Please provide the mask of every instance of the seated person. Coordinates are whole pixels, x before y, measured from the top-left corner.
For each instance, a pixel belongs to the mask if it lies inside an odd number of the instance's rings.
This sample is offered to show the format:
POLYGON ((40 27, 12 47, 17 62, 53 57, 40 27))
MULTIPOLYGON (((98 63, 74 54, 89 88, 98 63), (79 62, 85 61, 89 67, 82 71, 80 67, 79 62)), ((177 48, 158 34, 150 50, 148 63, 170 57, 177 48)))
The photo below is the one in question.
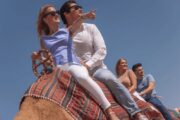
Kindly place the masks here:
MULTIPOLYGON (((91 76, 105 84, 107 87, 111 92, 116 99, 118 103, 119 104, 123 106, 130 115, 132 118, 142 120, 147 120, 147 117, 141 113, 141 110, 137 105, 126 88, 119 82, 114 74, 108 69, 104 63, 104 60, 107 54, 105 42, 99 30, 96 26, 95 24, 84 23, 80 24, 79 29, 73 34, 73 38, 74 46, 77 56, 81 59, 82 64, 87 68, 91 76)), ((68 27, 72 25, 75 22, 79 15, 83 13, 83 11, 82 7, 75 2, 77 1, 68 0, 60 7, 60 11, 61 17, 65 25, 68 27)))
POLYGON ((144 70, 141 63, 138 63, 133 65, 132 69, 134 72, 137 78, 137 91, 139 92, 139 96, 140 94, 146 101, 151 103, 152 104, 162 113, 163 117, 167 120, 173 120, 170 114, 166 108, 158 98, 155 90, 155 81, 154 77, 150 74, 149 74, 145 76, 144 74, 144 70))
POLYGON ((72 26, 70 26, 67 28, 59 28, 60 22, 60 17, 54 6, 50 5, 46 5, 41 8, 41 9, 39 13, 37 30, 41 41, 41 44, 42 48, 48 49, 51 53, 55 62, 56 66, 59 67, 65 71, 68 71, 77 81, 80 85, 90 93, 99 104, 107 115, 108 119, 113 120, 118 120, 116 114, 112 111, 110 102, 107 99, 102 90, 96 82, 90 77, 86 67, 80 64, 80 62, 76 55, 74 51, 73 44, 71 37, 77 28, 76 29, 77 24, 81 23, 85 18, 90 19, 94 18, 95 13, 93 12, 92 11, 86 14, 82 14, 82 16, 79 16, 72 26))
POLYGON ((135 96, 139 99, 143 101, 145 101, 136 91, 137 86, 137 82, 136 77, 133 71, 129 69, 128 70, 127 60, 123 58, 120 58, 117 63, 116 66, 116 72, 118 79, 119 80, 120 80, 123 85, 127 87, 126 88, 130 91, 129 92, 135 96))

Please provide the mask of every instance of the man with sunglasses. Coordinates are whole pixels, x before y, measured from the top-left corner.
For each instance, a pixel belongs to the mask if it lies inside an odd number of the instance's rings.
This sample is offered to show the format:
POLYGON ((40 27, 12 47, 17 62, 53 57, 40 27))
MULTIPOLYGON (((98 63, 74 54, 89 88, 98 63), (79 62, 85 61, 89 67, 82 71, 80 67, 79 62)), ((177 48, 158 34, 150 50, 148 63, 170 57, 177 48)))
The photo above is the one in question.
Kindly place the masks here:
MULTIPOLYGON (((112 93, 114 97, 115 97, 119 104, 121 104, 133 118, 140 120, 149 120, 142 114, 141 114, 140 110, 128 91, 119 81, 113 73, 107 69, 106 65, 103 62, 104 59, 106 55, 106 46, 103 38, 100 32, 96 26, 95 24, 81 23, 75 33, 72 35, 75 47, 75 52, 82 62, 82 63, 89 71, 90 75, 92 75, 95 79, 100 81, 104 83, 112 93)), ((83 15, 82 7, 78 5, 75 1, 68 1, 64 3, 60 9, 60 13, 62 20, 66 26, 67 27, 73 24, 79 17, 83 15)))

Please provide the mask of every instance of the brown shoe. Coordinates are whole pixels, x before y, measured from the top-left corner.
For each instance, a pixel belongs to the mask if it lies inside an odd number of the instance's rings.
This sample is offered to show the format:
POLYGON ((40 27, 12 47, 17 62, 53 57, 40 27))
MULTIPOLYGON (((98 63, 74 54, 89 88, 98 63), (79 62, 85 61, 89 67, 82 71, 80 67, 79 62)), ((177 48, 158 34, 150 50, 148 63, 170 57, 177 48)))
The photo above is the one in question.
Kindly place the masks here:
POLYGON ((134 116, 135 118, 135 120, 149 120, 146 116, 140 113, 138 113, 134 116))
POLYGON ((105 112, 106 116, 108 120, 120 120, 115 113, 115 111, 114 113, 110 107, 106 109, 105 112))

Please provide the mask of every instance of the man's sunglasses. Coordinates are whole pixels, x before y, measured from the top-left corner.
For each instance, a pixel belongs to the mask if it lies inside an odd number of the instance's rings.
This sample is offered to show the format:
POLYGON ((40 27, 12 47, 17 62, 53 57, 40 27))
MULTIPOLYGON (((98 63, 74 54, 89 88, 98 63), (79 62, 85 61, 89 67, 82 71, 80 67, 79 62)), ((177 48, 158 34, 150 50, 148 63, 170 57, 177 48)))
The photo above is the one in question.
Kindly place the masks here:
POLYGON ((59 11, 52 11, 47 13, 42 17, 47 17, 49 15, 54 16, 59 15, 59 11))
POLYGON ((82 9, 82 6, 76 5, 72 5, 74 6, 69 7, 69 13, 71 9, 74 8, 74 10, 82 9))

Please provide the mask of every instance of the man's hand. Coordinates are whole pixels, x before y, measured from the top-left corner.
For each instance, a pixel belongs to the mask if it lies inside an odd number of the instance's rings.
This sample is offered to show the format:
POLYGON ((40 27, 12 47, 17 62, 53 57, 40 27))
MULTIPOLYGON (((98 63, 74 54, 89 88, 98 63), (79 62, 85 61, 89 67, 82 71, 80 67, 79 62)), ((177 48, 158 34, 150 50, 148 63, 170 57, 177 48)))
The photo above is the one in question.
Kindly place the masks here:
POLYGON ((143 96, 144 94, 143 90, 142 92, 139 93, 140 96, 143 96))
POLYGON ((84 19, 95 19, 96 16, 95 11, 96 10, 91 10, 91 11, 83 14, 80 16, 84 19))

